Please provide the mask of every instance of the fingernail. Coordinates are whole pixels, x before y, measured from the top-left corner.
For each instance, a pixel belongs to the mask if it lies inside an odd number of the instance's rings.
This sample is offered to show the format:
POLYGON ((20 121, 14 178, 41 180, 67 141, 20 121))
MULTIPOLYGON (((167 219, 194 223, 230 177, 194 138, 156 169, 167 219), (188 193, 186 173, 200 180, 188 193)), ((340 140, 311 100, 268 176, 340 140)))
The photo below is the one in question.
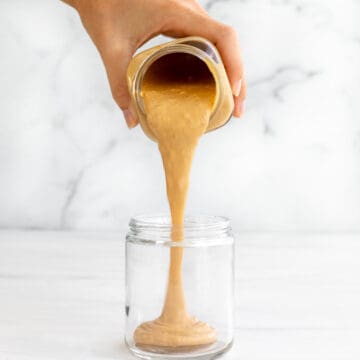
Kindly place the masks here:
POLYGON ((233 86, 232 89, 233 94, 235 97, 239 96, 241 88, 241 79, 237 81, 236 81, 233 86))
POLYGON ((128 128, 130 129, 134 128, 137 124, 136 118, 134 116, 131 111, 132 110, 126 109, 123 112, 128 128))
POLYGON ((233 113, 235 117, 241 117, 244 112, 245 108, 245 106, 244 101, 240 102, 236 102, 235 104, 234 113, 233 113))
POLYGON ((242 101, 239 105, 237 109, 237 117, 242 117, 244 115, 245 107, 245 103, 242 101))
POLYGON ((239 108, 241 116, 245 111, 245 101, 244 101, 242 103, 241 101, 239 108))

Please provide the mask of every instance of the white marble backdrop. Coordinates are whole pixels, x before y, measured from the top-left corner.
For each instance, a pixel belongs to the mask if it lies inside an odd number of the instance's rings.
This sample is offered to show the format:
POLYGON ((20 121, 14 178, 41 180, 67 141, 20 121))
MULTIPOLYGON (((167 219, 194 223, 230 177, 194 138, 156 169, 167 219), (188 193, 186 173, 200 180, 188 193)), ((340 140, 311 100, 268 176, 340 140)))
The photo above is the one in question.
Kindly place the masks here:
MULTIPOLYGON (((239 32, 243 50, 249 87, 246 116, 242 120, 234 119, 227 127, 203 137, 193 166, 191 190, 188 201, 188 213, 207 213, 227 215, 231 218, 236 230, 360 230, 360 0, 209 0, 202 2, 213 16, 234 26, 239 32)), ((139 128, 129 131, 111 97, 101 60, 81 25, 75 12, 59 1, 0 0, 0 226, 5 228, 114 229, 124 228, 130 216, 137 213, 167 210, 161 161, 156 146, 145 137, 139 128)))

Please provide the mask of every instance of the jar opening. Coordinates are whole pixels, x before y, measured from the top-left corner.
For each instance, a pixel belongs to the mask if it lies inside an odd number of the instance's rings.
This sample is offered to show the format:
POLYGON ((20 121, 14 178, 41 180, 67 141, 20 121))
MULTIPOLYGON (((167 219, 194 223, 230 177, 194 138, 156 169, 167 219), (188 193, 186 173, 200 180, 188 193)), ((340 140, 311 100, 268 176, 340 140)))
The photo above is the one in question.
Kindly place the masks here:
POLYGON ((214 104, 212 110, 212 115, 216 112, 220 102, 219 77, 217 73, 214 69, 217 63, 213 58, 213 53, 210 54, 200 49, 185 43, 165 47, 150 56, 142 63, 140 71, 136 75, 133 84, 133 92, 140 110, 144 115, 146 114, 142 96, 142 83, 148 71, 154 63, 160 60, 164 62, 164 58, 171 59, 171 54, 173 59, 177 58, 177 65, 175 62, 173 69, 173 75, 181 75, 181 71, 194 72, 195 75, 197 69, 202 69, 202 74, 206 76, 210 76, 215 83, 215 95, 214 104), (203 71, 205 67, 206 71, 203 71))
POLYGON ((222 243, 231 236, 231 228, 229 219, 225 217, 205 215, 195 216, 186 216, 184 222, 183 226, 174 227, 171 223, 171 219, 169 215, 161 214, 156 215, 139 215, 131 218, 129 225, 130 231, 128 235, 128 239, 135 241, 166 244, 170 246, 184 246, 184 243, 189 244, 192 246, 208 244, 215 245, 222 243), (178 230, 182 232, 182 241, 180 242, 171 240, 171 234, 178 230))

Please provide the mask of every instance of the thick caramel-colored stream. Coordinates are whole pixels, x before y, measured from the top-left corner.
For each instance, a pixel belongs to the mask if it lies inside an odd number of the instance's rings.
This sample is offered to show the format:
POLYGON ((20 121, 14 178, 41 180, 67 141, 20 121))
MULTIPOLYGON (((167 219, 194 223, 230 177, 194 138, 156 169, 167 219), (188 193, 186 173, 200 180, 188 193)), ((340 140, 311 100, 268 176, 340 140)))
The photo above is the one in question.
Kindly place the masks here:
MULTIPOLYGON (((147 116, 147 124, 156 137, 163 162, 166 177, 167 193, 172 219, 172 241, 181 241, 183 237, 183 228, 185 204, 189 185, 189 178, 193 155, 199 139, 208 127, 210 115, 214 104, 216 89, 214 79, 206 65, 200 60, 191 55, 177 53, 164 56, 152 64, 143 81, 142 95, 147 116)), ((155 320, 141 324, 135 331, 134 336, 135 343, 139 346, 148 347, 185 348, 210 344, 217 340, 214 328, 187 313, 182 278, 182 266, 183 248, 174 246, 170 250, 170 263, 167 292, 161 315, 155 320)))

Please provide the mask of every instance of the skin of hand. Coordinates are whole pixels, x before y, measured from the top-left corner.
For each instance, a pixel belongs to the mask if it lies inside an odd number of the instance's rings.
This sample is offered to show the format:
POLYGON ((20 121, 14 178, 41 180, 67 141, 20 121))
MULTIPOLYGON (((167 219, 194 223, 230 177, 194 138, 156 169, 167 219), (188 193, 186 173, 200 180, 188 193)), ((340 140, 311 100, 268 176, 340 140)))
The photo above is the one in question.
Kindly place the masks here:
POLYGON ((105 66, 114 100, 122 110, 129 129, 134 127, 139 123, 133 108, 127 86, 126 73, 128 65, 137 49, 148 40, 160 34, 173 37, 200 36, 208 39, 216 46, 220 53, 233 91, 235 107, 233 115, 239 117, 243 114, 246 89, 240 47, 237 33, 232 27, 212 19, 196 0, 63 0, 77 10, 84 26, 97 48, 105 66))

